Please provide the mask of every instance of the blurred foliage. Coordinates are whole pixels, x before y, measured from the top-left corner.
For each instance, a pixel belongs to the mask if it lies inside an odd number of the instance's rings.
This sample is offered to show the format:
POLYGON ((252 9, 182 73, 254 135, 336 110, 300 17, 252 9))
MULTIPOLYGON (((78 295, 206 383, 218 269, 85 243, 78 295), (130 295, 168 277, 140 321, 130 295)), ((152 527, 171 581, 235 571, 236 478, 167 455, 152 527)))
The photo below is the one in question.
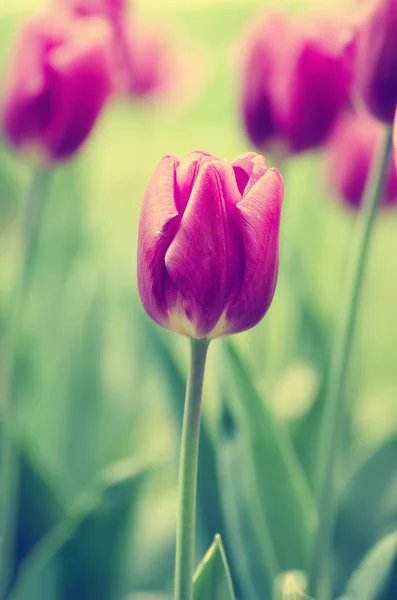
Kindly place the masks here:
MULTIPOLYGON (((182 155, 199 146, 229 159, 248 149, 238 118, 235 69, 236 39, 260 2, 153 2, 136 7, 145 16, 162 20, 203 53, 208 67, 208 86, 187 106, 151 107, 117 100, 108 108, 83 152, 75 161, 56 170, 39 242, 37 266, 24 308, 18 344, 16 390, 17 449, 20 471, 12 588, 8 600, 66 600, 84 598, 106 600, 166 600, 172 586, 175 534, 177 459, 186 372, 187 343, 150 323, 139 303, 135 280, 137 224, 140 203, 148 178, 161 155, 170 152, 182 155)), ((213 342, 205 386, 199 477, 197 557, 203 555, 217 532, 223 537, 237 599, 259 600, 271 592, 272 577, 280 571, 307 568, 311 530, 316 518, 311 494, 315 478, 315 460, 333 321, 337 314, 354 216, 328 196, 321 179, 322 156, 313 154, 294 159, 283 172, 286 184, 279 283, 274 303, 265 320, 252 331, 238 336, 230 343, 213 342)), ((397 216, 392 211, 380 217, 371 257, 356 347, 356 358, 349 392, 348 449, 339 467, 340 502, 335 540, 336 592, 348 600, 386 600, 394 595, 367 595, 367 570, 379 572, 379 590, 386 579, 390 590, 395 590, 395 536, 382 541, 359 569, 350 584, 345 584, 373 544, 396 527, 396 391, 397 289, 393 257, 397 251, 397 216)), ((19 269, 19 229, 31 169, 0 144, 0 331, 4 333, 11 291, 19 269)), ((40 6, 35 0, 0 8, 0 73, 16 28, 22 17, 40 6)), ((224 560, 218 544, 214 546, 206 570, 224 560)), ((0 362, 7 351, 1 343, 0 362)))

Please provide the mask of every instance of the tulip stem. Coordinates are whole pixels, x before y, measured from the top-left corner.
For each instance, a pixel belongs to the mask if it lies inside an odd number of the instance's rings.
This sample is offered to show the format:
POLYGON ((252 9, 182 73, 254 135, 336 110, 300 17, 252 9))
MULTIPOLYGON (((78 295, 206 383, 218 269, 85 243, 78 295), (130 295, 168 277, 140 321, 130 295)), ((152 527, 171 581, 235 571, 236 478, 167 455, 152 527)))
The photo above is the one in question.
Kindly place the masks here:
POLYGON ((203 340, 191 339, 190 369, 187 383, 180 457, 179 480, 179 500, 177 530, 175 574, 175 600, 193 600, 193 581, 195 542, 195 521, 198 457, 201 411, 202 394, 205 364, 209 341, 203 340))
POLYGON ((0 405, 1 415, 0 474, 0 600, 5 597, 9 581, 11 558, 13 550, 12 542, 18 501, 18 462, 13 440, 15 425, 13 421, 14 404, 13 393, 15 384, 18 344, 20 324, 36 260, 38 240, 44 207, 50 180, 51 170, 37 169, 33 175, 27 194, 24 218, 21 234, 21 270, 11 294, 6 337, 6 358, 4 370, 4 381, 1 392, 2 397, 0 405))
POLYGON ((319 516, 319 522, 314 547, 313 561, 311 577, 311 594, 318 600, 332 600, 332 550, 334 515, 336 499, 335 480, 336 462, 339 456, 340 441, 345 413, 345 388, 355 331, 360 296, 363 284, 370 243, 376 219, 377 209, 382 198, 392 145, 392 129, 388 128, 378 154, 376 155, 367 184, 363 206, 358 219, 347 293, 340 315, 340 320, 333 346, 328 380, 323 418, 320 434, 317 481, 317 493, 319 516))

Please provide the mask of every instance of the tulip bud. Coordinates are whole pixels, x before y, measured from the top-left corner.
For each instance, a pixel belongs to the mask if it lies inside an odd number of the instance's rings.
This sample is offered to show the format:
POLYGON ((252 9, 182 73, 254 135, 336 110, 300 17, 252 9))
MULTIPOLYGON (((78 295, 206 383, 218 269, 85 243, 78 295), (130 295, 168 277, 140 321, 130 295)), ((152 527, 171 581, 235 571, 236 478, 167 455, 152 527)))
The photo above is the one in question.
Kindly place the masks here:
POLYGON ((252 153, 246 154, 231 163, 204 152, 194 151, 182 162, 174 155, 166 156, 161 160, 150 181, 144 198, 139 227, 138 254, 138 283, 141 300, 148 315, 160 325, 193 338, 215 338, 252 328, 267 312, 274 294, 278 271, 278 242, 283 190, 283 181, 277 169, 267 169, 264 157, 252 153))
POLYGON ((2 112, 2 124, 5 135, 11 145, 21 152, 37 152, 41 160, 48 162, 61 160, 72 156, 88 136, 111 90, 108 54, 110 31, 105 20, 98 18, 87 19, 82 22, 68 18, 63 12, 57 12, 33 19, 26 23, 20 33, 5 82, 2 112))
POLYGON ((358 30, 357 41, 356 80, 358 90, 367 108, 375 118, 392 125, 397 102, 397 0, 372 0, 364 5, 363 10, 368 9, 358 30))
POLYGON ((254 145, 259 148, 275 146, 283 148, 283 152, 296 153, 316 147, 323 143, 342 107, 348 103, 352 69, 353 26, 348 22, 344 23, 334 17, 326 18, 322 15, 306 15, 302 18, 288 18, 285 14, 264 14, 247 33, 243 53, 241 88, 241 100, 244 124, 248 135, 254 145))
MULTIPOLYGON (((330 188, 343 200, 353 208, 359 208, 363 200, 366 184, 373 160, 383 136, 383 126, 366 113, 357 113, 353 111, 346 111, 339 119, 329 139, 327 150, 329 154, 327 166, 327 178, 330 188)), ((383 200, 383 206, 397 203, 397 170, 391 158, 385 186, 383 200)))

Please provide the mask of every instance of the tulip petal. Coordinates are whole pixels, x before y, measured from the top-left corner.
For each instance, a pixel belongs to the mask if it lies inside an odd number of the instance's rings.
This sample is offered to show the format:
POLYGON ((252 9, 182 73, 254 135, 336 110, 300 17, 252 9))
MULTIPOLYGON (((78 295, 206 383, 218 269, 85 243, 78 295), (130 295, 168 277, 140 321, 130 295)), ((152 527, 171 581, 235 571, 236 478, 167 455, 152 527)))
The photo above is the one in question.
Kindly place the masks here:
POLYGON ((76 24, 70 25, 69 38, 60 46, 53 49, 48 55, 48 67, 52 70, 54 78, 54 101, 56 113, 47 134, 48 143, 54 158, 65 158, 72 154, 86 138, 96 120, 101 109, 111 90, 109 50, 111 41, 111 30, 104 19, 92 17, 76 24))
POLYGON ((2 125, 9 141, 17 147, 22 144, 26 145, 35 143, 37 139, 52 117, 53 105, 51 99, 51 94, 45 74, 45 68, 43 64, 43 57, 45 50, 41 32, 41 19, 33 19, 24 25, 17 40, 15 50, 10 63, 4 87, 5 91, 2 106, 2 125))
POLYGON ((283 95, 285 119, 284 123, 290 151, 299 152, 318 146, 324 142, 342 108, 348 104, 350 73, 347 67, 347 61, 343 59, 342 50, 338 53, 336 48, 332 51, 326 47, 327 40, 309 40, 301 40, 301 46, 295 49, 295 54, 291 59, 291 73, 288 86, 283 95))
POLYGON ((192 325, 194 337, 206 337, 220 318, 225 306, 228 285, 227 276, 227 248, 228 240, 226 203, 218 172, 210 162, 206 162, 201 168, 196 180, 187 206, 175 236, 165 256, 166 269, 174 286, 180 291, 183 301, 183 312, 192 325))
POLYGON ((378 119, 392 125, 397 101, 397 43, 396 39, 397 17, 397 6, 395 0, 375 0, 366 4, 365 8, 369 7, 358 32, 356 67, 355 71, 357 87, 369 111, 378 119))
POLYGON ((170 309, 176 304, 178 293, 169 280, 165 266, 165 256, 176 231, 180 218, 175 202, 175 190, 176 170, 179 160, 173 155, 162 158, 148 185, 143 202, 139 226, 139 237, 137 263, 138 267, 138 284, 140 297, 146 311, 152 319, 167 328, 170 309))
POLYGON ((217 157, 209 153, 202 151, 195 150, 189 153, 188 157, 179 164, 176 175, 177 195, 177 205, 180 212, 183 213, 185 209, 192 191, 198 172, 202 164, 214 160, 218 160, 217 157))
POLYGON ((274 294, 278 271, 278 246, 280 219, 283 196, 283 181, 277 169, 269 169, 242 199, 237 206, 240 212, 241 224, 241 233, 243 242, 245 263, 244 268, 244 276, 239 294, 227 309, 225 327, 222 335, 240 332, 252 327, 264 316, 270 305, 274 294))
POLYGON ((273 77, 274 63, 273 56, 275 47, 279 53, 281 45, 277 42, 280 38, 279 19, 277 15, 272 19, 256 19, 249 29, 242 45, 241 52, 243 58, 241 66, 241 99, 242 115, 246 131, 252 143, 258 148, 262 148, 274 137, 277 132, 276 112, 270 87, 273 77))

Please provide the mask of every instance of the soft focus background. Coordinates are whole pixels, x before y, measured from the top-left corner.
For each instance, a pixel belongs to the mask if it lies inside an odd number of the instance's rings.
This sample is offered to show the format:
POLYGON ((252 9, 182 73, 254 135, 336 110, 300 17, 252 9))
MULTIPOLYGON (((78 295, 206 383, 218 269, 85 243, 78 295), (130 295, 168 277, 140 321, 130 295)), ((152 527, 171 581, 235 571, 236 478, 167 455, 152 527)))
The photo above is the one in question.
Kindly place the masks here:
MULTIPOLYGON (((172 587, 176 508, 177 466, 188 342, 153 325, 140 306, 136 283, 136 248, 138 215, 145 186, 158 160, 167 152, 183 156, 196 147, 230 159, 249 149, 239 117, 237 82, 238 39, 244 25, 265 2, 198 0, 137 0, 133 10, 143 19, 159 24, 192 62, 185 74, 186 83, 173 98, 151 103, 120 99, 111 102, 79 157, 56 171, 40 240, 37 267, 26 304, 18 347, 17 427, 22 463, 21 501, 18 508, 18 558, 20 566, 14 598, 34 600, 108 599, 165 597, 172 587), (117 595, 109 593, 117 579, 117 595)), ((283 171, 286 187, 282 231, 279 285, 270 312, 257 328, 234 339, 237 352, 225 360, 220 341, 212 343, 205 392, 200 474, 198 556, 202 555, 219 529, 228 549, 234 536, 228 512, 231 503, 243 513, 242 523, 259 527, 250 498, 257 497, 256 485, 263 486, 266 497, 274 500, 273 511, 285 492, 283 473, 278 466, 278 451, 289 465, 292 440, 301 464, 293 465, 311 486, 326 364, 334 320, 338 313, 355 215, 328 193, 322 178, 323 156, 313 153, 292 160, 283 171), (268 420, 253 447, 254 460, 250 461, 227 445, 240 428, 253 440, 258 405, 268 420), (228 370, 238 379, 234 393, 240 396, 221 416, 219 375, 228 370), (281 437, 283 450, 272 450, 272 435, 281 437), (251 479, 251 466, 260 477, 251 479)), ((395 257, 397 253, 397 213, 391 209, 380 216, 372 250, 361 313, 349 392, 349 418, 345 433, 347 452, 339 475, 343 498, 336 539, 337 591, 363 553, 396 520, 397 504, 392 498, 397 454, 397 367, 397 286, 395 257), (366 458, 386 441, 380 463, 366 462, 366 458), (375 474, 385 495, 381 507, 371 482, 375 474)), ((19 229, 24 199, 31 170, 0 141, 0 324, 4 331, 10 294, 19 264, 19 229)), ((0 8, 0 74, 16 30, 23 18, 41 8, 38 0, 3 2, 0 8)), ((234 545, 230 560, 239 598, 267 598, 243 587, 246 580, 234 545)), ((270 524, 288 547, 294 534, 279 527, 283 517, 274 513, 270 524)), ((245 530, 243 553, 258 557, 250 532, 245 530)), ((258 573, 251 577, 257 590, 266 589, 258 573)), ((304 3, 290 1, 287 7, 295 11, 305 9, 304 3)), ((287 557, 283 568, 304 568, 287 557)))

